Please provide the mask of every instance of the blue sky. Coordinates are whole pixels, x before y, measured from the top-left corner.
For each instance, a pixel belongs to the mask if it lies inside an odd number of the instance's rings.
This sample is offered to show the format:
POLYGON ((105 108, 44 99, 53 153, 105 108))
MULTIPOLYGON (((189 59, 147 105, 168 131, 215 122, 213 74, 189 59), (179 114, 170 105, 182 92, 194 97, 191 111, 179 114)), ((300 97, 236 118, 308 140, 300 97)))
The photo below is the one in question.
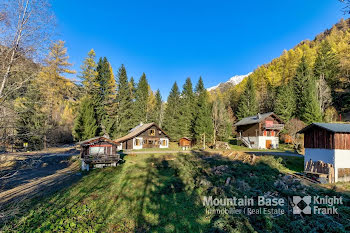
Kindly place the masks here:
POLYGON ((181 88, 186 78, 190 76, 195 85, 201 75, 207 88, 227 80, 232 76, 247 73, 279 56, 284 49, 290 49, 304 39, 312 39, 319 33, 330 27, 344 16, 341 10, 343 5, 336 0, 265 0, 240 1, 234 0, 198 1, 186 0, 168 1, 164 0, 124 1, 101 0, 97 1, 89 0, 55 0, 52 5, 57 18, 57 26, 58 38, 65 41, 71 61, 78 72, 84 58, 92 47, 98 56, 106 56, 112 65, 115 73, 121 64, 125 64, 129 77, 133 76, 137 81, 144 71, 153 90, 160 89, 164 100, 167 96, 175 80, 181 88))

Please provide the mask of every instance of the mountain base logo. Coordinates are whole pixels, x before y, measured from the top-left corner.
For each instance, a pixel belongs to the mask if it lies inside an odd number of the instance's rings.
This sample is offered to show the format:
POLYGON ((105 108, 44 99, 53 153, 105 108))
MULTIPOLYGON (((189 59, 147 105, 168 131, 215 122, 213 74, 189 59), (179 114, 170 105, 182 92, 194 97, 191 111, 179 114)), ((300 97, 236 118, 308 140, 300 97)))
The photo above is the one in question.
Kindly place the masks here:
POLYGON ((323 197, 317 196, 303 196, 305 197, 297 196, 293 196, 293 214, 302 214, 302 213, 307 215, 314 214, 339 214, 335 205, 342 205, 343 201, 342 197, 337 197, 335 196, 331 197, 327 196, 323 197))

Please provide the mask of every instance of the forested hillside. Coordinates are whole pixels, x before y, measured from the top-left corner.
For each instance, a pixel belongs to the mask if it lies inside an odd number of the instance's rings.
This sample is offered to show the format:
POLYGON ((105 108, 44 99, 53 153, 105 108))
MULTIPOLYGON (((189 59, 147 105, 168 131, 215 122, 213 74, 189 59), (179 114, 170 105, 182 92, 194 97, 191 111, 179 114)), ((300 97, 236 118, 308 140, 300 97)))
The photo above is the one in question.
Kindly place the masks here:
POLYGON ((254 114, 258 112, 265 112, 274 111, 287 121, 295 117, 307 123, 318 121, 334 121, 341 120, 341 114, 350 112, 350 92, 349 88, 350 81, 349 77, 350 63, 350 34, 349 30, 350 20, 342 20, 331 28, 320 34, 312 41, 306 40, 301 42, 292 49, 283 51, 281 56, 273 60, 268 64, 260 66, 247 78, 243 82, 227 91, 219 94, 224 96, 226 105, 231 107, 239 118, 254 114))
POLYGON ((227 140, 235 134, 233 125, 238 119, 259 113, 274 111, 287 123, 287 129, 296 124, 300 126, 317 121, 338 121, 350 111, 350 30, 350 20, 343 20, 332 28, 319 35, 312 41, 304 41, 267 64, 259 67, 238 85, 222 91, 208 92, 204 87, 204 78, 200 77, 193 88, 191 77, 183 84, 174 83, 166 102, 163 100, 159 90, 154 91, 148 82, 148 78, 144 72, 137 80, 129 76, 124 64, 115 64, 119 69, 114 71, 107 57, 97 57, 93 48, 88 52, 78 71, 72 70, 67 50, 63 41, 52 42, 53 15, 45 0, 37 0, 29 2, 20 2, 7 1, 7 6, 0 9, 1 40, 0 57, 1 68, 0 99, 0 127, 1 145, 3 150, 27 149, 34 150, 57 145, 67 144, 97 136, 104 135, 114 139, 127 134, 129 130, 141 123, 155 122, 164 129, 174 141, 184 136, 196 139, 197 143, 206 142, 210 144, 218 140, 227 140), (76 79, 67 78, 76 73, 76 79))

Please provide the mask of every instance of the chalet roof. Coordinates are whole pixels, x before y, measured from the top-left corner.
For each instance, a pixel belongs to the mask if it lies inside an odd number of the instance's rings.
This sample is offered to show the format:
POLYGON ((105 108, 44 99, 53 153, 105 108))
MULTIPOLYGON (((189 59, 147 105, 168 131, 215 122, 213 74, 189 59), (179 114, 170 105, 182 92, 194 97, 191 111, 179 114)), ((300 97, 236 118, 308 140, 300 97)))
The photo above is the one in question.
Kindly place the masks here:
POLYGON ((104 141, 108 142, 115 145, 119 145, 119 143, 113 142, 115 141, 109 139, 105 137, 98 136, 98 137, 91 138, 80 142, 76 144, 83 146, 92 145, 97 142, 104 141))
POLYGON ((322 128, 328 131, 335 133, 350 133, 350 124, 342 123, 313 123, 298 132, 299 133, 304 133, 309 129, 313 127, 317 127, 322 128))
POLYGON ((183 137, 181 138, 180 137, 180 141, 182 139, 185 139, 189 141, 192 141, 192 139, 188 137, 183 137))
POLYGON ((116 139, 115 142, 123 142, 130 139, 135 137, 137 136, 148 129, 153 126, 155 126, 160 130, 168 137, 169 137, 160 127, 153 122, 152 123, 142 124, 139 125, 129 131, 129 134, 120 138, 116 139))
POLYGON ((272 115, 274 115, 277 119, 281 120, 272 112, 267 113, 261 114, 259 113, 256 115, 248 117, 242 119, 234 125, 237 126, 246 125, 259 123, 268 117, 272 115))

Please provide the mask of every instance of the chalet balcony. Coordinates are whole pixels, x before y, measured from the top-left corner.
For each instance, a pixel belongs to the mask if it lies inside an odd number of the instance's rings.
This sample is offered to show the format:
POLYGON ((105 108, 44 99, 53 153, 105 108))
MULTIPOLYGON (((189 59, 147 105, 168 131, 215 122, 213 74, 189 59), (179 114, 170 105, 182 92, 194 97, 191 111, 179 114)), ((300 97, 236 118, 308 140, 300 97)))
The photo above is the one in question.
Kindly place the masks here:
POLYGON ((273 125, 269 124, 264 124, 263 127, 264 129, 275 130, 282 130, 284 128, 284 124, 271 124, 273 125))

